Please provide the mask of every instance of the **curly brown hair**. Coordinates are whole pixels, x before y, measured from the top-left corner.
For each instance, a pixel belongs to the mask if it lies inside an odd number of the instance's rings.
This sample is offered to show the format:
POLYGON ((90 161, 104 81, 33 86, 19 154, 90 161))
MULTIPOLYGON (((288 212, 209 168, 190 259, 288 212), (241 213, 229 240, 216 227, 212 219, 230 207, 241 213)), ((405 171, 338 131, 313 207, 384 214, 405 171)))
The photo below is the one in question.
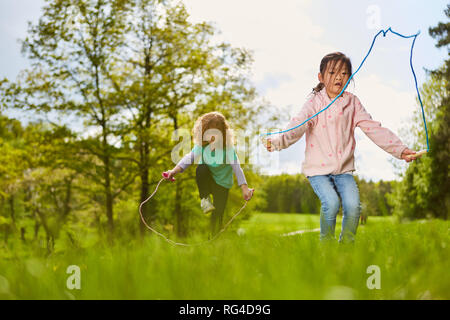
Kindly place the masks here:
POLYGON ((222 146, 231 146, 233 143, 233 135, 229 125, 225 117, 222 113, 218 112, 209 112, 199 117, 196 121, 193 130, 193 136, 195 144, 203 147, 209 144, 211 142, 204 140, 206 130, 215 129, 221 131, 221 137, 223 142, 222 146))

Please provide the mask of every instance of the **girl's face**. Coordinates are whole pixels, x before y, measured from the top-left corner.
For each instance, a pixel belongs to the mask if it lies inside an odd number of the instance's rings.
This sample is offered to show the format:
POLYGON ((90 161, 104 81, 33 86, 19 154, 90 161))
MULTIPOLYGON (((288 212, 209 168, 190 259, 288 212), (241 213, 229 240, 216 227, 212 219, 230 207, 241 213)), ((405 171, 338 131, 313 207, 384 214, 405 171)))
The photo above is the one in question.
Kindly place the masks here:
POLYGON ((319 81, 325 84, 325 86, 328 96, 332 99, 336 97, 340 93, 347 82, 350 76, 347 65, 341 61, 335 62, 337 61, 329 61, 325 70, 324 74, 320 73, 318 75, 319 81))

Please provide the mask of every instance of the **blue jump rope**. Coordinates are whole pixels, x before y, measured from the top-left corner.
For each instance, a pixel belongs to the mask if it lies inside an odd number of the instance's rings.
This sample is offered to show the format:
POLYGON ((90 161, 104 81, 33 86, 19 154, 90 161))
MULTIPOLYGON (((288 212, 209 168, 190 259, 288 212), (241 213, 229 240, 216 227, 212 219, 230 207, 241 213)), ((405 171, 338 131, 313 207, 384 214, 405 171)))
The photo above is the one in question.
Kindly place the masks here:
POLYGON ((430 148, 429 147, 428 135, 424 109, 420 94, 418 87, 418 84, 412 61, 414 45, 417 37, 420 33, 420 31, 413 35, 406 36, 401 34, 394 31, 390 27, 386 30, 380 30, 374 37, 372 43, 368 52, 357 69, 349 78, 341 92, 323 109, 318 112, 307 119, 298 125, 294 127, 281 131, 277 132, 273 132, 260 134, 261 137, 267 136, 275 134, 279 134, 287 132, 295 129, 303 125, 307 122, 315 117, 322 112, 329 108, 343 93, 347 87, 350 81, 354 76, 360 69, 370 54, 377 38, 382 33, 384 38, 388 32, 390 32, 400 37, 405 38, 414 38, 411 45, 410 56, 410 65, 415 82, 415 86, 418 98, 421 106, 422 114, 426 137, 426 141, 427 147, 426 152, 429 152, 430 148))

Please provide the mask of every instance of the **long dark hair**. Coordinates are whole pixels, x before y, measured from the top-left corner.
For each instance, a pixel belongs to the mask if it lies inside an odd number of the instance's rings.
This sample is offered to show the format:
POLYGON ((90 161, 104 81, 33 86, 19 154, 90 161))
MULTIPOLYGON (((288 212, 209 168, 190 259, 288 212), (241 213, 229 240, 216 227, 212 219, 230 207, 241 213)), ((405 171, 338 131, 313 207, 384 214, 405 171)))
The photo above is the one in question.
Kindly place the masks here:
MULTIPOLYGON (((322 58, 320 65, 320 72, 323 76, 325 72, 328 64, 331 60, 331 63, 330 67, 333 68, 339 62, 344 63, 346 66, 350 75, 352 74, 352 65, 350 59, 344 54, 340 52, 336 52, 328 54, 322 58)), ((324 83, 320 82, 317 86, 313 88, 313 92, 316 93, 320 91, 325 87, 324 83)))

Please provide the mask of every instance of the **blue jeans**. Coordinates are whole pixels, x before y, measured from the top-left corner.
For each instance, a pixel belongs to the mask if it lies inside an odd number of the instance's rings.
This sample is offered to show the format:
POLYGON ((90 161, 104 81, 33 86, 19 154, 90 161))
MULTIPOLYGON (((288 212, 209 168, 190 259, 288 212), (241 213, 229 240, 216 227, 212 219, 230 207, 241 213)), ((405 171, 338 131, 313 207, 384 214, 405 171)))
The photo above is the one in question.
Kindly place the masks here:
POLYGON ((344 174, 334 175, 330 174, 328 175, 320 175, 307 177, 311 185, 321 202, 320 219, 320 240, 327 240, 335 239, 335 231, 336 219, 340 206, 340 200, 342 201, 343 215, 342 228, 338 242, 353 242, 355 237, 360 215, 361 208, 358 188, 352 174, 344 174))

